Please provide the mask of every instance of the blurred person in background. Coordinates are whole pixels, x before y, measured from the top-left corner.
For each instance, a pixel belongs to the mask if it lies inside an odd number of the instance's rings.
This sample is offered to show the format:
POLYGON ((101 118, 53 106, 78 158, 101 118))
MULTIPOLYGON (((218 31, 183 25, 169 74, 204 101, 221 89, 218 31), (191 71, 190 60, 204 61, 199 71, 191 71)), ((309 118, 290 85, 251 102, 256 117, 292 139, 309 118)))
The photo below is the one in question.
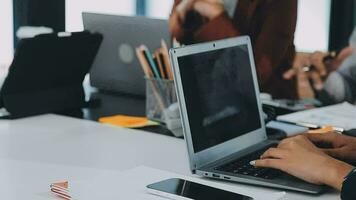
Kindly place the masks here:
POLYGON ((350 38, 349 45, 337 53, 334 52, 328 53, 317 51, 313 53, 297 53, 295 59, 292 69, 289 70, 283 75, 286 80, 297 78, 298 82, 298 90, 300 98, 318 98, 325 104, 333 104, 346 101, 350 103, 355 103, 356 99, 356 52, 354 51, 356 47, 356 29, 350 38))
POLYGON ((275 98, 284 98, 293 99, 297 98, 296 84, 295 79, 289 80, 283 78, 283 74, 292 66, 295 55, 294 36, 296 27, 298 0, 258 0, 254 1, 248 0, 175 0, 170 19, 170 30, 173 37, 183 44, 191 44, 245 35, 250 35, 253 45, 259 82, 262 92, 270 93, 275 98))

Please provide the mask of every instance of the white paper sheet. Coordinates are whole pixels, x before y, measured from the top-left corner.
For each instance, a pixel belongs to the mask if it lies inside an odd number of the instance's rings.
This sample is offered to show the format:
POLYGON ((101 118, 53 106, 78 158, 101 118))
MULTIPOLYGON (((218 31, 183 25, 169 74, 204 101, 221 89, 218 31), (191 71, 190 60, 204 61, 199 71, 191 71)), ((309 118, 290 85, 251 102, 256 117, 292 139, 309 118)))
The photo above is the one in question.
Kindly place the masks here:
POLYGON ((336 105, 320 108, 294 113, 277 117, 278 120, 283 121, 295 123, 307 123, 316 125, 321 126, 332 126, 345 129, 345 130, 356 129, 356 106, 352 105, 348 103, 342 103, 336 105))

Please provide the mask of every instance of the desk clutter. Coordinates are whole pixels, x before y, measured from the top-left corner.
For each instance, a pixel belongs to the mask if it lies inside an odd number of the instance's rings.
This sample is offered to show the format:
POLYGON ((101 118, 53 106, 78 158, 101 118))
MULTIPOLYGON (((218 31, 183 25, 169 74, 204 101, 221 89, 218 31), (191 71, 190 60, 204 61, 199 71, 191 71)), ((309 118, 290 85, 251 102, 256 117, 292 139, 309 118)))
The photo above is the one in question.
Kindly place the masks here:
POLYGON ((128 128, 143 128, 149 126, 156 126, 163 124, 172 132, 175 137, 182 137, 183 133, 175 88, 173 77, 173 73, 168 53, 168 46, 162 38, 160 47, 152 53, 144 44, 136 48, 136 54, 145 76, 141 78, 144 79, 146 84, 146 117, 129 116, 121 115, 103 117, 98 120, 101 123, 128 128))

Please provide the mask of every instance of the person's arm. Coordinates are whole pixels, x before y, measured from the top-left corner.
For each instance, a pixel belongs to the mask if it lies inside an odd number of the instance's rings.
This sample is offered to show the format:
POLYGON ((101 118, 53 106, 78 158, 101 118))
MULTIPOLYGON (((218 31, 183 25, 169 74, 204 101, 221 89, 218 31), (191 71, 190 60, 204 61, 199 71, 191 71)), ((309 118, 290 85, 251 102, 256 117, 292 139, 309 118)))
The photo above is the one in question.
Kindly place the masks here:
MULTIPOLYGON (((356 161, 356 139, 353 137, 342 135, 335 133, 329 133, 327 134, 307 134, 306 137, 313 142, 317 144, 328 144, 329 148, 320 149, 325 153, 336 158, 344 160, 352 161, 356 161)), ((355 188, 356 182, 356 174, 354 169, 353 171, 344 177, 341 189, 341 200, 352 200, 356 199, 356 192, 355 188)), ((343 177, 339 177, 339 179, 341 178, 343 177)))
POLYGON ((266 151, 259 160, 251 162, 251 164, 257 167, 265 167, 278 169, 311 183, 322 185, 328 185, 340 191, 341 191, 343 185, 344 179, 353 168, 351 165, 335 159, 329 156, 319 149, 305 136, 298 136, 296 137, 287 139, 281 142, 277 148, 272 148, 266 151))
POLYGON ((194 40, 194 42, 201 42, 225 38, 230 36, 237 36, 240 34, 236 34, 236 30, 231 20, 224 11, 224 7, 219 0, 211 0, 207 1, 203 0, 175 0, 169 21, 169 25, 172 36, 176 38, 180 42, 184 43, 188 40, 194 40), (215 35, 210 40, 209 37, 211 30, 209 27, 213 27, 213 30, 217 29, 224 30, 220 37, 215 35), (193 3, 188 6, 184 6, 185 2, 189 1, 193 3), (209 29, 206 31, 207 37, 204 36, 205 29, 209 29), (218 24, 214 23, 218 22, 218 24))
MULTIPOLYGON (((297 0, 274 0, 264 6, 264 9, 268 10, 265 21, 264 25, 262 28, 260 36, 257 39, 255 43, 255 55, 259 73, 260 77, 261 84, 263 85, 273 76, 277 74, 273 74, 275 68, 281 65, 291 44, 293 43, 296 26, 297 12, 297 0)), ((288 55, 291 56, 295 55, 288 55)))
POLYGON ((193 7, 196 1, 197 0, 175 0, 174 3, 169 20, 169 27, 172 37, 178 39, 176 40, 184 44, 191 41, 188 40, 192 40, 192 36, 197 29, 201 26, 202 20, 201 16, 200 16, 195 12, 193 12, 193 7))
POLYGON ((202 42, 222 39, 231 37, 235 37, 241 35, 241 34, 236 25, 226 12, 224 8, 223 2, 220 0, 202 0, 197 2, 194 6, 194 10, 202 16, 209 20, 205 24, 200 27, 193 35, 194 39, 198 42, 202 42))
POLYGON ((184 30, 182 26, 182 21, 177 11, 176 10, 177 5, 182 1, 180 0, 175 0, 174 3, 169 20, 169 25, 170 31, 173 37, 174 37, 179 41, 181 40, 184 34, 184 30))
MULTIPOLYGON (((265 13, 265 17, 262 27, 254 27, 256 28, 260 28, 260 34, 254 42, 254 48, 256 63, 260 77, 260 83, 263 85, 269 80, 273 73, 274 69, 280 65, 285 57, 287 51, 294 39, 294 34, 296 25, 297 11, 297 0, 291 0, 287 1, 283 0, 273 0, 266 3, 259 8, 258 9, 265 13)), ((203 41, 214 40, 238 36, 243 34, 237 27, 235 22, 232 21, 226 12, 225 12, 203 25, 194 35, 196 41, 203 41)))

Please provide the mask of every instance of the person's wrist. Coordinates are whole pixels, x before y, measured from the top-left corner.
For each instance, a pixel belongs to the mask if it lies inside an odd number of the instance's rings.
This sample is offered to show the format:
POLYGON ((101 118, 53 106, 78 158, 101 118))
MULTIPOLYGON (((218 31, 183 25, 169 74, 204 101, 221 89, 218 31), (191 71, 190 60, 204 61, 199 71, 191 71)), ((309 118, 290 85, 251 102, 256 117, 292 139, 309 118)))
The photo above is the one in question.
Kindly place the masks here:
POLYGON ((324 173, 324 180, 323 182, 327 185, 331 186, 336 189, 340 191, 341 191, 342 185, 344 181, 344 179, 353 169, 353 167, 352 166, 348 164, 335 159, 329 159, 331 160, 325 162, 325 169, 323 173, 324 173))

